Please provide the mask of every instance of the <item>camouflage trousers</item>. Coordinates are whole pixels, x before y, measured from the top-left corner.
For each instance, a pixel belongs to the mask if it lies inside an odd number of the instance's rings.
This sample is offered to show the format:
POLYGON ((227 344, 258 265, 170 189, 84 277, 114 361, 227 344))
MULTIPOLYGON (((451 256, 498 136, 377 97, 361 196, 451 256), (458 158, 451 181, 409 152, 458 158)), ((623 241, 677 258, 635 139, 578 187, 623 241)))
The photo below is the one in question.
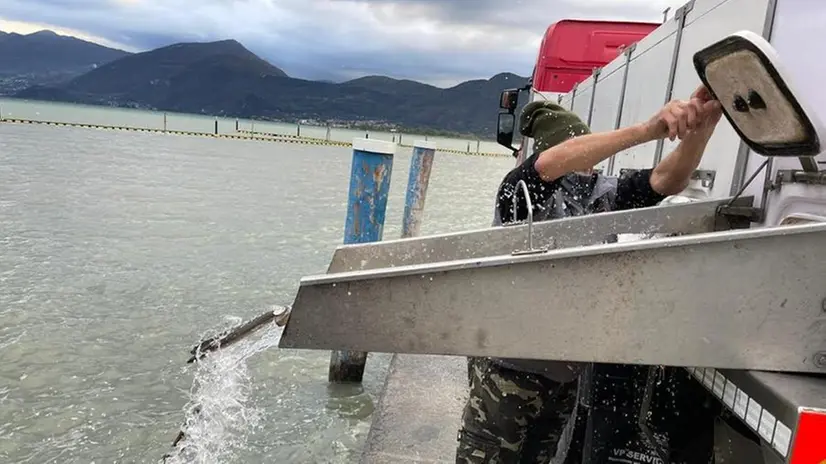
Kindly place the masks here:
POLYGON ((539 375, 512 370, 494 363, 485 358, 470 358, 468 364, 469 369, 470 395, 463 414, 456 457, 456 464, 548 464, 555 453, 561 436, 575 408, 577 397, 577 382, 561 384, 539 375))

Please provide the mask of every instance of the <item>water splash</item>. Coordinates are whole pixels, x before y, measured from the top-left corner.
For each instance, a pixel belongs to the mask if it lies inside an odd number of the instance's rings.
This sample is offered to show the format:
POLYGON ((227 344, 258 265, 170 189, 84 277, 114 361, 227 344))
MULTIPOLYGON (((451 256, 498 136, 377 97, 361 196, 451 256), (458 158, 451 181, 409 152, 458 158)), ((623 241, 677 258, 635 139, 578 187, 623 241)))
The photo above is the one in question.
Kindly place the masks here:
POLYGON ((216 464, 232 461, 238 451, 246 445, 247 437, 258 425, 262 412, 250 405, 252 382, 248 371, 247 360, 258 353, 278 345, 283 329, 271 322, 256 333, 233 345, 213 352, 197 362, 189 401, 185 408, 186 419, 181 431, 184 435, 172 451, 161 461, 165 464, 216 464))

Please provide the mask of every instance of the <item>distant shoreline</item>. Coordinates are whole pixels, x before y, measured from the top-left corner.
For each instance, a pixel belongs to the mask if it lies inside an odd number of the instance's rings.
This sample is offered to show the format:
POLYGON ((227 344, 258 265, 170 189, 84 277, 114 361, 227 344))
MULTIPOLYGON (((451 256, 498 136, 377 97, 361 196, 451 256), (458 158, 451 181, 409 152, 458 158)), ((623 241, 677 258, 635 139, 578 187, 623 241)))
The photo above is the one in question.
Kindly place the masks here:
POLYGON ((0 98, 0 124, 41 125, 90 129, 152 133, 182 136, 195 136, 225 139, 326 146, 350 147, 354 138, 369 138, 390 142, 401 148, 411 148, 417 140, 429 140, 435 142, 437 152, 474 156, 507 157, 511 154, 492 141, 463 139, 418 133, 414 134, 407 133, 309 125, 260 120, 249 120, 193 114, 160 112, 141 109, 19 99, 0 98))

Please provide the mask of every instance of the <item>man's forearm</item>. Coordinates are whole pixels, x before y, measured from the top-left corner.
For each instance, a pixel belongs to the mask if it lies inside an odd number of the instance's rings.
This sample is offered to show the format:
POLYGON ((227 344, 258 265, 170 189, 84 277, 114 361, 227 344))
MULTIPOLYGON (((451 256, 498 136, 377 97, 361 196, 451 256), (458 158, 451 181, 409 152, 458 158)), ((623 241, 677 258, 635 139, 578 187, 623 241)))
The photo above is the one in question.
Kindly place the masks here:
POLYGON ((692 173, 697 169, 709 140, 713 133, 713 128, 691 133, 685 137, 675 149, 655 167, 650 179, 651 187, 657 192, 665 196, 679 194, 687 187, 692 173))
POLYGON ((545 150, 538 156, 534 167, 544 181, 550 182, 571 172, 587 170, 592 168, 600 162, 619 152, 634 146, 653 140, 650 129, 641 124, 607 132, 590 134, 570 139, 560 144, 545 150))

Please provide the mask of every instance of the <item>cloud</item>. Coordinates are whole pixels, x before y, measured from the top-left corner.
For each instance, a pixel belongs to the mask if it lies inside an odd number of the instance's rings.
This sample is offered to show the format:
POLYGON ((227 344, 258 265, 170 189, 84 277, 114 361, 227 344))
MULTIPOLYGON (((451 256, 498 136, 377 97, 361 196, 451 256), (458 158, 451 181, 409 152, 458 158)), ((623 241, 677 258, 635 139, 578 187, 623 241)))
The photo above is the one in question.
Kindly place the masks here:
POLYGON ((181 41, 205 41, 233 38, 295 77, 339 80, 373 74, 380 74, 446 85, 473 78, 485 78, 506 70, 527 76, 532 69, 541 35, 549 24, 565 18, 659 21, 665 8, 681 6, 686 0, 197 0, 3 0, 1 20, 44 25, 71 31, 131 50, 145 50, 181 41))

